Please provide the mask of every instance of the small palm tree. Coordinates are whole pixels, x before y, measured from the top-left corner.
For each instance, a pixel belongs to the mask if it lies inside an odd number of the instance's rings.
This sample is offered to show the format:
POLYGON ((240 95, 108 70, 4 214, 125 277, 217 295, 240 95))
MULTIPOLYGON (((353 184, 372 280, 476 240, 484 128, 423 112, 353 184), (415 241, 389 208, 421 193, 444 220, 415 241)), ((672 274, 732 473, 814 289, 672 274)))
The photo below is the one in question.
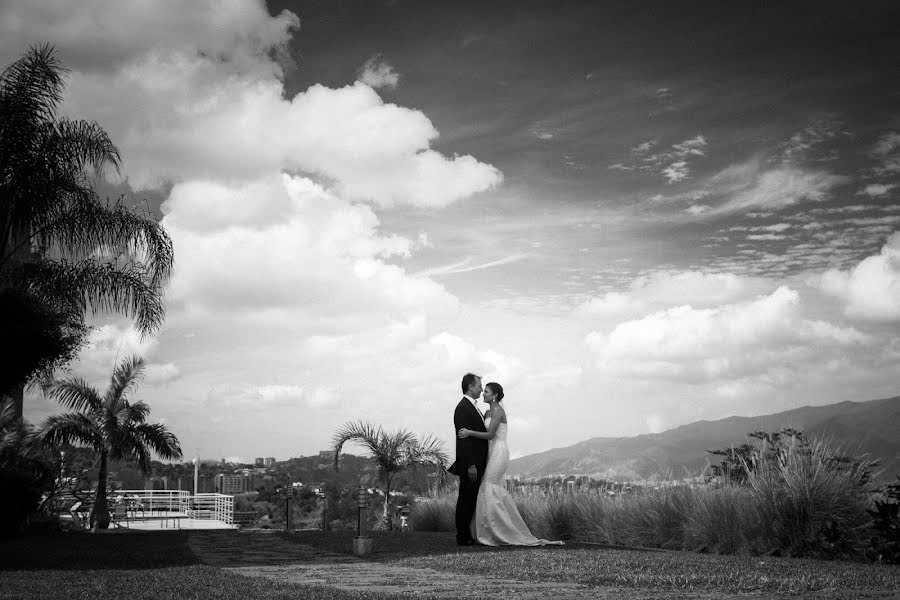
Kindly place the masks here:
MULTIPOLYGON (((132 317, 142 334, 151 334, 164 320, 163 288, 173 266, 173 246, 163 227, 151 216, 137 213, 120 199, 116 204, 99 200, 93 183, 108 168, 119 170, 120 153, 98 123, 57 117, 67 71, 58 61, 51 46, 34 47, 0 73, 0 288, 18 289, 69 320, 77 330, 86 311, 111 311, 132 317)), ((10 389, 0 389, 0 394, 9 394, 16 400, 17 415, 22 415, 23 379, 10 389)))
POLYGON ((51 446, 70 444, 89 447, 99 454, 99 478, 95 503, 90 518, 91 525, 97 524, 100 529, 108 529, 110 521, 107 497, 107 469, 109 460, 127 460, 136 462, 143 474, 150 474, 151 450, 164 459, 181 459, 182 453, 178 439, 162 425, 145 423, 151 408, 144 402, 132 402, 129 398, 141 380, 145 366, 144 359, 133 357, 124 360, 114 371, 108 388, 103 396, 81 379, 76 378, 54 382, 50 388, 49 396, 69 408, 77 411, 51 417, 44 422, 41 438, 51 446))
POLYGON ((339 471, 340 453, 345 443, 353 441, 359 443, 368 450, 377 467, 379 475, 385 487, 385 494, 383 512, 383 524, 386 529, 392 529, 392 522, 390 512, 390 490, 392 481, 395 475, 406 470, 433 466, 437 468, 438 476, 443 478, 449 458, 443 448, 443 443, 429 435, 420 441, 414 434, 402 429, 390 433, 365 421, 345 423, 335 434, 333 438, 334 468, 339 471))

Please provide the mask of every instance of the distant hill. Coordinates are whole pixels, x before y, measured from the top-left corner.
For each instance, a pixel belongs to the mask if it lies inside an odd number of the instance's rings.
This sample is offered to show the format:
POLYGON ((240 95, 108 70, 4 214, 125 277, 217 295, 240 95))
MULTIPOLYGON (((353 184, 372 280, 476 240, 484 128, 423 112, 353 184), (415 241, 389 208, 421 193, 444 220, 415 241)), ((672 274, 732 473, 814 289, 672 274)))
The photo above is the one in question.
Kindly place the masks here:
POLYGON ((508 474, 529 477, 537 477, 558 474, 576 474, 620 480, 681 478, 688 474, 696 475, 706 466, 708 457, 713 464, 719 461, 706 450, 722 448, 747 442, 746 434, 755 431, 777 431, 788 426, 802 430, 810 437, 826 437, 853 451, 858 450, 880 458, 881 480, 892 480, 900 471, 900 396, 862 402, 844 402, 822 406, 809 406, 770 415, 751 417, 731 417, 716 421, 699 421, 660 433, 618 438, 595 438, 570 446, 521 457, 511 461, 508 474))

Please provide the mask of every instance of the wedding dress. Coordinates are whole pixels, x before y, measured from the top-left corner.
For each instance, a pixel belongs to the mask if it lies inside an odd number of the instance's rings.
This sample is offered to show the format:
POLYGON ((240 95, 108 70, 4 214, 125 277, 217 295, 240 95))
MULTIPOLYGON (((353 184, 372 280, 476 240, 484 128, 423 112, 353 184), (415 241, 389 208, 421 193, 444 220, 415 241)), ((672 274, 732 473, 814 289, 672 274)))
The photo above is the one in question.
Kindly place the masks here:
MULTIPOLYGON (((500 422, 494 439, 489 441, 489 452, 487 465, 478 494, 475 513, 471 526, 472 537, 482 544, 491 546, 508 545, 534 546, 552 544, 563 544, 563 541, 550 541, 537 538, 533 536, 517 510, 515 501, 505 488, 503 479, 509 465, 509 452, 506 439, 507 435, 507 423, 500 422)), ((489 429, 490 418, 485 422, 489 429)))

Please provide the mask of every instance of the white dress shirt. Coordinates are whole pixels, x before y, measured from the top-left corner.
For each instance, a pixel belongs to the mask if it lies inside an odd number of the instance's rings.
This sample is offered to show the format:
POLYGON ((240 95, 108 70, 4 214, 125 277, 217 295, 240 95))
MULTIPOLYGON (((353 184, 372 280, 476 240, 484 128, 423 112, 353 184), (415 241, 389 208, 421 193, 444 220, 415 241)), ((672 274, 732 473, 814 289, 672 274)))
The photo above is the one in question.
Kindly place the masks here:
POLYGON ((481 417, 484 424, 484 415, 477 405, 477 401, 466 394, 464 394, 464 397, 468 399, 481 417))

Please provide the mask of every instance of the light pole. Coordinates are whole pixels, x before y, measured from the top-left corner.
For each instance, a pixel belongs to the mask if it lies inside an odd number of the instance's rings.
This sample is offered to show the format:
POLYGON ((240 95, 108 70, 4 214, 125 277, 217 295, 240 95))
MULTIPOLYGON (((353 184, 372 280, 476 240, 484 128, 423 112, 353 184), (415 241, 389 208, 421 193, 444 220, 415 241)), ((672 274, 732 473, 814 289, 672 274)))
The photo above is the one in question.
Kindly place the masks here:
POLYGON ((193 460, 194 466, 194 494, 195 498, 199 492, 198 482, 199 484, 199 466, 200 462, 199 455, 199 447, 196 451, 195 456, 193 460))

